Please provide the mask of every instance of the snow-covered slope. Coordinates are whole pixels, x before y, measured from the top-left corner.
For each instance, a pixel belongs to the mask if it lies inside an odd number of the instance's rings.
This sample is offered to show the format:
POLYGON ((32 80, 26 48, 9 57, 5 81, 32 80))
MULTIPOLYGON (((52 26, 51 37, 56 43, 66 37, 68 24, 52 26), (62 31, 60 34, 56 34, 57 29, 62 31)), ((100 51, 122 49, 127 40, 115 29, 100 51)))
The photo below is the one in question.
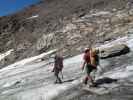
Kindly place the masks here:
MULTIPOLYGON (((0 70, 0 100, 50 100, 54 98, 54 97, 58 97, 60 94, 65 93, 63 94, 64 96, 64 100, 66 99, 67 95, 65 92, 69 91, 73 91, 73 93, 78 93, 76 92, 81 90, 74 89, 80 86, 81 82, 81 78, 84 74, 81 70, 82 58, 82 54, 76 56, 71 58, 65 59, 64 64, 65 68, 63 70, 64 80, 63 78, 64 83, 60 85, 56 84, 57 85, 53 84, 54 80, 54 76, 52 72, 51 72, 53 65, 52 67, 53 64, 46 65, 49 61, 43 61, 37 62, 39 57, 40 58, 42 57, 40 56, 34 57, 34 60, 30 60, 31 58, 23 60, 23 64, 22 65, 22 61, 18 62, 17 61, 17 66, 10 65, 7 67, 0 70)), ((129 60, 133 61, 132 60, 132 57, 133 51, 129 52, 131 53, 122 56, 120 57, 113 58, 114 59, 119 59, 123 57, 127 58, 128 55, 128 59, 123 58, 124 63, 123 66, 119 66, 122 61, 117 63, 115 67, 110 70, 106 70, 111 66, 110 62, 112 58, 103 60, 101 60, 101 66, 105 69, 103 75, 97 78, 103 77, 107 77, 116 78, 124 81, 125 85, 126 84, 126 80, 125 82, 124 79, 128 79, 128 81, 133 81, 133 71, 132 64, 125 62, 129 60)), ((132 35, 129 37, 124 37, 112 42, 113 43, 105 44, 104 47, 115 44, 119 42, 127 44, 130 48, 131 50, 133 49, 133 45, 132 40, 133 42, 133 37, 132 35)), ((48 54, 49 53, 45 53, 44 55, 48 54)), ((52 52, 54 51, 50 51, 50 53, 52 52)))

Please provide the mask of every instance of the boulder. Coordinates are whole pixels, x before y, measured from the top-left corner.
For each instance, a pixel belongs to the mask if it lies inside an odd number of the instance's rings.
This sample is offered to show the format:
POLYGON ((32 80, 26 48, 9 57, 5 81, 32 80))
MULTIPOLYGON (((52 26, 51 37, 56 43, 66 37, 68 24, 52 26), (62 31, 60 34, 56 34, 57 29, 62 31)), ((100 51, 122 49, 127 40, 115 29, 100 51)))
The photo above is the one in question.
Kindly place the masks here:
POLYGON ((120 55, 128 53, 130 50, 128 46, 124 44, 118 44, 114 45, 110 47, 102 48, 100 51, 100 58, 102 59, 111 57, 120 56, 120 55))

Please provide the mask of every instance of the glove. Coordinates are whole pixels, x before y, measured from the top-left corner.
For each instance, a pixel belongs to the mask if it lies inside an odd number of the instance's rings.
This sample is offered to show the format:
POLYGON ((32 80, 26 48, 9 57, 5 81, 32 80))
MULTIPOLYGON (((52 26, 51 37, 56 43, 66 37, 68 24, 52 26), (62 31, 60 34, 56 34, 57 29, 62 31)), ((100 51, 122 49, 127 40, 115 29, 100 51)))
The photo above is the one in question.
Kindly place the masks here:
POLYGON ((53 70, 50 72, 54 72, 54 68, 53 70))
POLYGON ((84 67, 81 67, 82 71, 84 70, 84 67))

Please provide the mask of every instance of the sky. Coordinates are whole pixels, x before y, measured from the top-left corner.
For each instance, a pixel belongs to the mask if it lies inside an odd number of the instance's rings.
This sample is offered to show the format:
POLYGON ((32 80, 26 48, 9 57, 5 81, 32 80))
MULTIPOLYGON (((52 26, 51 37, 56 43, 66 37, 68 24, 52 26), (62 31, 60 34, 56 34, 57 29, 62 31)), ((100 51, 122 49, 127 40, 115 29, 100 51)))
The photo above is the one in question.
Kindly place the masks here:
POLYGON ((0 0, 0 16, 3 16, 14 13, 24 8, 25 7, 26 7, 33 4, 37 3, 39 0, 0 0))

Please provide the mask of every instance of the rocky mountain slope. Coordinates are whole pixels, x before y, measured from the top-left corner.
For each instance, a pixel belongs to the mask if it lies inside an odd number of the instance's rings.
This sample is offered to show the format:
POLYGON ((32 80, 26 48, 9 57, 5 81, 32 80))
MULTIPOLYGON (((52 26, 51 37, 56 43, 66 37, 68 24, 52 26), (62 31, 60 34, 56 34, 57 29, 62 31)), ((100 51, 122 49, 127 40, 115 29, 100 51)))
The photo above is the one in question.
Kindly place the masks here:
MULTIPOLYGON (((50 59, 42 61, 38 60, 44 57, 54 54, 53 53, 57 50, 52 50, 50 51, 37 56, 25 59, 19 62, 17 62, 4 68, 0 70, 0 100, 89 100, 108 100, 113 100, 111 99, 118 100, 131 100, 133 99, 132 94, 133 96, 133 83, 132 85, 133 79, 133 67, 132 69, 133 63, 133 31, 127 36, 125 36, 109 43, 107 43, 103 45, 99 45, 99 49, 102 50, 112 49, 113 52, 104 52, 107 54, 111 54, 115 52, 116 53, 113 57, 109 57, 102 59, 100 59, 100 63, 102 70, 98 67, 98 73, 96 73, 96 80, 109 78, 118 80, 116 81, 118 82, 113 82, 111 83, 104 81, 103 82, 97 81, 102 90, 98 92, 99 94, 92 93, 88 91, 84 91, 82 85, 82 81, 81 81, 85 74, 84 73, 81 69, 80 67, 82 63, 82 54, 69 58, 64 60, 63 79, 63 84, 54 84, 54 76, 52 72, 51 74, 51 71, 53 67, 51 63, 49 62, 53 62, 53 59, 50 59), (118 55, 124 48, 116 48, 121 45, 123 45, 122 44, 127 46, 128 47, 130 51, 129 51, 125 54, 122 53, 118 55)), ((103 55, 103 52, 102 51, 100 57, 104 56, 103 55)))
POLYGON ((127 35, 128 29, 132 27, 133 18, 132 16, 133 12, 132 7, 132 0, 76 0, 41 0, 38 4, 34 5, 12 15, 1 17, 0 18, 0 53, 4 53, 9 50, 13 51, 1 60, 0 63, 1 68, 16 61, 20 60, 24 58, 30 57, 55 48, 64 48, 64 55, 72 56, 82 52, 82 49, 87 46, 90 46, 90 44, 103 43, 106 41, 111 41, 116 38, 122 36, 127 35))
POLYGON ((12 15, 0 17, 0 72, 0 100, 89 100, 132 100, 133 90, 133 67, 132 69, 133 63, 133 0, 41 0, 38 4, 34 5, 12 15), (100 49, 100 64, 102 68, 101 70, 98 66, 98 71, 96 74, 96 81, 102 89, 99 95, 92 92, 83 90, 82 79, 84 76, 84 72, 82 72, 80 67, 82 63, 82 53, 85 47, 93 46, 100 49), (54 76, 51 72, 53 65, 53 61, 52 57, 57 49, 63 48, 63 53, 65 58, 64 63, 63 76, 64 74, 63 84, 53 84, 54 80, 54 76), (109 84, 109 83, 98 81, 99 79, 114 79, 118 80, 109 84))

